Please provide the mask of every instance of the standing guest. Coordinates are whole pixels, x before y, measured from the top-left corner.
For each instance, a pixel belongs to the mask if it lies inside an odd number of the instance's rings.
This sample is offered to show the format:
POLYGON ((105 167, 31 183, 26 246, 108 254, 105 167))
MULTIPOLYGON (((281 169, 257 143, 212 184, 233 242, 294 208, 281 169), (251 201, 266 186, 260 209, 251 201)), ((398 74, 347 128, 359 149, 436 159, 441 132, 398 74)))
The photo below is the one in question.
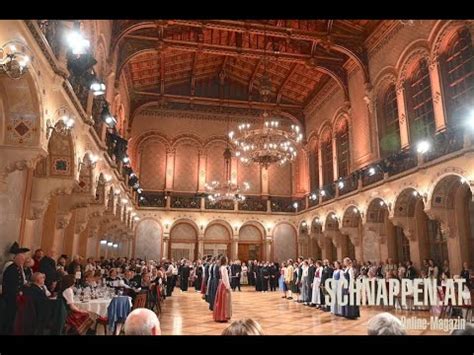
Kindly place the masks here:
POLYGON ((201 294, 203 299, 205 300, 206 296, 207 285, 209 276, 210 257, 208 256, 205 261, 204 265, 203 266, 202 278, 201 289, 201 294))
POLYGON ((316 266, 313 258, 309 258, 308 267, 307 288, 308 291, 306 300, 304 300, 306 304, 307 305, 311 306, 312 296, 313 292, 312 287, 313 289, 313 282, 316 269, 316 266))
POLYGON ((75 274, 78 266, 79 266, 80 270, 79 270, 82 274, 82 265, 80 264, 81 258, 79 255, 75 255, 71 263, 68 265, 67 270, 68 274, 75 274))
POLYGON ((219 268, 219 261, 221 256, 215 259, 215 260, 211 270, 211 275, 209 287, 209 309, 212 310, 214 309, 215 299, 218 286, 220 277, 219 268))
POLYGON ((293 298, 295 302, 300 302, 299 297, 300 289, 299 289, 301 278, 300 279, 301 274, 300 274, 302 259, 299 257, 294 265, 294 275, 292 285, 292 292, 297 296, 293 298))
POLYGON ((56 270, 58 275, 60 275, 60 281, 64 275, 68 274, 66 264, 67 264, 67 260, 64 255, 63 255, 59 257, 56 264, 56 270))
POLYGON ((245 285, 249 284, 248 279, 248 268, 245 263, 242 264, 241 279, 241 284, 244 285, 245 285))
POLYGON ((307 299, 309 291, 308 282, 308 276, 309 264, 307 260, 304 260, 303 263, 302 267, 301 288, 301 299, 304 305, 308 305, 307 299))
POLYGON ((323 269, 321 273, 321 285, 320 289, 321 297, 321 305, 324 305, 322 308, 323 311, 330 311, 330 305, 325 305, 325 304, 324 289, 326 280, 332 278, 333 276, 333 268, 331 267, 328 259, 325 259, 323 263, 323 269))
POLYGON ((27 282, 31 281, 31 277, 33 273, 33 271, 32 267, 34 266, 34 262, 33 258, 29 257, 26 257, 25 260, 24 267, 24 271, 26 279, 27 282))
POLYGON ((450 275, 449 264, 448 260, 444 260, 443 265, 441 269, 441 271, 445 273, 445 276, 446 274, 449 279, 450 275))
POLYGON ((417 273, 415 268, 413 265, 412 261, 407 261, 406 264, 406 278, 413 280, 417 277, 417 273))
POLYGON ((287 299, 291 300, 292 298, 293 300, 292 293, 292 287, 294 276, 293 260, 289 258, 288 263, 288 265, 285 270, 285 277, 284 275, 285 284, 287 292, 287 299))
POLYGON ((167 281, 166 288, 166 294, 168 297, 172 296, 173 286, 173 266, 171 262, 167 265, 166 272, 167 281))
POLYGON ((27 282, 24 270, 25 256, 19 247, 9 249, 14 256, 13 263, 8 266, 3 274, 2 287, 2 296, 5 302, 4 323, 4 328, 2 334, 9 335, 12 333, 14 322, 17 310, 17 296, 22 294, 22 289, 27 282))
POLYGON ((182 263, 181 269, 180 272, 180 286, 181 292, 187 291, 188 287, 189 278, 190 274, 190 269, 189 267, 186 259, 184 259, 182 263))
POLYGON ((225 329, 221 335, 230 336, 241 336, 260 335, 264 335, 263 331, 259 323, 251 319, 242 319, 244 320, 235 321, 228 327, 225 329))
POLYGON ((42 249, 37 249, 34 254, 33 258, 34 262, 34 264, 32 268, 33 272, 38 272, 39 270, 39 265, 41 260, 44 256, 44 253, 42 249))
POLYGON ((284 262, 282 262, 280 270, 279 284, 279 288, 283 295, 282 294, 282 298, 286 298, 286 293, 287 291, 285 283, 285 277, 286 267, 286 263, 284 262))
POLYGON ((121 279, 118 275, 117 269, 113 268, 109 270, 109 275, 106 279, 106 285, 109 287, 119 287, 121 279))
POLYGON ((216 294, 214 307, 213 312, 214 321, 219 322, 226 322, 231 319, 232 313, 231 294, 230 289, 231 289, 228 271, 227 266, 228 260, 226 256, 222 256, 220 259, 220 266, 219 270, 220 278, 219 283, 216 294))
POLYGON ((270 274, 269 270, 268 263, 264 263, 266 264, 263 264, 261 269, 262 287, 262 291, 266 293, 268 291, 270 278, 270 274))
POLYGON ((201 262, 201 260, 198 260, 195 267, 195 277, 194 284, 195 290, 196 292, 200 292, 202 284, 203 270, 203 266, 201 262))
POLYGON ((315 272, 312 284, 312 293, 311 306, 313 307, 320 308, 323 303, 322 300, 321 286, 321 282, 323 271, 322 263, 319 259, 317 262, 316 260, 316 265, 315 272))
POLYGON ((58 297, 59 298, 64 300, 68 313, 66 321, 66 326, 70 329, 75 333, 82 335, 86 334, 94 322, 91 318, 88 312, 80 309, 74 304, 74 297, 73 286, 75 283, 75 275, 70 274, 63 276, 61 283, 61 288, 58 297))
POLYGON ((39 265, 39 272, 44 273, 46 278, 45 281, 45 285, 49 290, 54 291, 53 282, 54 284, 57 282, 58 278, 57 279, 56 263, 54 259, 55 253, 52 249, 49 253, 40 259, 39 265))
POLYGON ((270 279, 270 291, 276 291, 278 281, 279 271, 278 267, 273 263, 270 263, 269 265, 270 279))
MULTIPOLYGON (((342 312, 344 317, 348 319, 355 319, 360 317, 359 305, 351 305, 349 301, 348 305, 342 306, 342 312)), ((350 258, 346 257, 343 262, 345 268, 343 272, 343 276, 347 281, 347 285, 350 285, 351 280, 355 281, 354 273, 352 267, 352 262, 350 258)), ((343 295, 349 295, 349 286, 345 287, 347 288, 343 288, 343 295)))
POLYGON ((428 263, 428 278, 435 279, 437 280, 439 275, 439 270, 437 266, 435 265, 433 260, 429 258, 428 263))
POLYGON ((87 261, 87 263, 84 269, 84 272, 91 271, 95 272, 95 271, 97 268, 97 266, 93 258, 88 258, 87 261))
POLYGON ((470 289, 472 288, 470 273, 469 267, 467 262, 463 262, 463 267, 460 273, 460 278, 464 279, 465 280, 465 284, 469 290, 470 289))
POLYGON ((248 269, 248 275, 249 285, 251 286, 255 286, 255 277, 254 279, 255 272, 254 267, 255 269, 254 261, 250 260, 249 262, 248 269))
POLYGON ((235 282, 234 289, 238 288, 239 292, 241 291, 241 281, 240 283, 241 278, 242 268, 240 260, 237 260, 235 264, 235 282))
POLYGON ((340 282, 342 275, 341 264, 339 261, 335 261, 334 263, 333 280, 333 289, 336 290, 335 297, 330 306, 331 308, 331 313, 332 313, 338 316, 342 316, 342 310, 341 301, 339 298, 339 294, 337 291, 340 286, 340 282))

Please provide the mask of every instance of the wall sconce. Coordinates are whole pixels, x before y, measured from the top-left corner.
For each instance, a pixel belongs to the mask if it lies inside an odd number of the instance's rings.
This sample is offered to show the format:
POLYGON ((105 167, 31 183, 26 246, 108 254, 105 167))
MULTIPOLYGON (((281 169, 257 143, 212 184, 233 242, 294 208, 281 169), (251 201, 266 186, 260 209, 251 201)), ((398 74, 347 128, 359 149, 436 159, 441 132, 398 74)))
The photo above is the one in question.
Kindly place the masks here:
POLYGON ((167 222, 165 225, 166 230, 167 229, 169 228, 169 224, 167 222))
POLYGON ((113 248, 118 248, 118 244, 116 242, 114 245, 113 243, 113 248))
POLYGON ((114 193, 116 196, 120 195, 121 191, 117 189, 117 190, 114 191, 114 193))
POLYGON ((29 56, 24 53, 26 48, 25 46, 20 44, 16 45, 11 42, 0 49, 0 74, 4 74, 13 79, 19 79, 27 72, 28 68, 27 64, 28 64, 30 60, 29 56), (21 46, 21 52, 17 47, 21 46))
POLYGON ((100 243, 102 245, 106 245, 107 243, 107 241, 105 240, 101 240, 100 243))
POLYGON ((201 231, 205 230, 204 229, 204 224, 201 224, 200 227, 201 231))
POLYGON ((47 137, 49 138, 50 134, 54 131, 59 134, 65 136, 67 136, 70 132, 73 127, 75 122, 73 118, 66 115, 63 115, 58 122, 54 125, 52 124, 51 120, 48 119, 46 123, 47 125, 47 137))
POLYGON ((236 226, 235 224, 234 229, 236 233, 239 229, 239 226, 237 225, 236 226))
POLYGON ((109 246, 109 247, 113 245, 113 242, 107 242, 107 246, 109 246))
POLYGON ((91 90, 93 95, 96 96, 104 95, 106 90, 106 86, 102 81, 96 80, 98 81, 94 81, 90 86, 90 90, 91 90))
POLYGON ((93 154, 88 154, 81 163, 80 159, 79 162, 79 168, 83 166, 86 167, 90 167, 93 169, 95 168, 99 159, 99 157, 93 154))
POLYGON ((131 215, 133 217, 134 217, 138 214, 136 212, 132 212, 131 215))
POLYGON ((137 216, 135 216, 134 219, 134 221, 137 221, 141 219, 137 216))
POLYGON ((122 204, 126 205, 127 203, 128 205, 128 199, 124 198, 121 199, 122 204))

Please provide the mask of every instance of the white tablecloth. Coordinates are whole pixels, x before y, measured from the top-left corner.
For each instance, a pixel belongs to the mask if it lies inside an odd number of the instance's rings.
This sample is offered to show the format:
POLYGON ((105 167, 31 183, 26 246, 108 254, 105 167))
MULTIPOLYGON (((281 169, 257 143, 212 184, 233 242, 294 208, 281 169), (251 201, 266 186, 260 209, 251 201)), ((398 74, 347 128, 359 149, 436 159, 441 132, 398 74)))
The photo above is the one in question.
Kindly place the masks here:
POLYGON ((73 304, 79 308, 79 309, 94 313, 102 317, 107 317, 107 309, 111 301, 111 299, 96 299, 85 302, 82 302, 78 301, 73 304))

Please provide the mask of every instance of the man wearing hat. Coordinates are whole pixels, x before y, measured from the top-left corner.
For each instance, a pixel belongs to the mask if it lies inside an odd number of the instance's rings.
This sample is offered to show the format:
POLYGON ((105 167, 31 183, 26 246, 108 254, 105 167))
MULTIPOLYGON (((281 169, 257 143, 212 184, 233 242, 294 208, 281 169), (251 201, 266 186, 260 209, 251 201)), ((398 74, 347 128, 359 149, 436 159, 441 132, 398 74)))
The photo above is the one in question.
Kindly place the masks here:
POLYGON ((5 307, 3 327, 3 334, 11 334, 14 321, 17 309, 16 302, 17 296, 21 294, 24 286, 27 282, 24 271, 25 255, 23 254, 30 250, 26 248, 20 248, 17 242, 15 242, 10 249, 10 253, 15 255, 13 262, 8 265, 4 271, 2 283, 2 296, 5 303, 5 307))

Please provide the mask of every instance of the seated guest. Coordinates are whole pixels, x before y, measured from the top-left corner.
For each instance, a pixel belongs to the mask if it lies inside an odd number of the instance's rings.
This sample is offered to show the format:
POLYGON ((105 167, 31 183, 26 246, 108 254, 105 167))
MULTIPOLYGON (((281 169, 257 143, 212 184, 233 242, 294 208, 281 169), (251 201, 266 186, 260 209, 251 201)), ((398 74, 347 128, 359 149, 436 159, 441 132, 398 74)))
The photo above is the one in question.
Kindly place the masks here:
POLYGON ((67 268, 67 272, 70 274, 76 274, 74 273, 78 272, 78 268, 79 266, 79 271, 82 272, 82 265, 80 264, 81 260, 81 258, 79 255, 75 255, 72 261, 68 266, 67 268))
POLYGON ((119 287, 120 285, 121 278, 118 275, 117 269, 113 268, 109 270, 109 275, 106 279, 106 285, 110 287, 119 287))
POLYGON ((131 312, 128 316, 125 322, 124 326, 124 330, 126 335, 161 335, 161 331, 160 324, 159 320, 156 314, 152 311, 148 309, 144 308, 138 308, 131 312))
POLYGON ((53 291, 55 287, 53 287, 57 280, 56 262, 53 258, 55 252, 52 249, 47 255, 42 257, 39 262, 39 272, 45 274, 46 278, 46 279, 45 283, 49 290, 53 291))
POLYGON ((64 300, 66 307, 68 311, 68 315, 66 321, 66 326, 71 330, 80 335, 85 335, 94 322, 91 318, 88 312, 80 309, 74 304, 74 297, 73 286, 75 283, 75 275, 64 275, 61 281, 61 289, 58 297, 64 300))
POLYGON ((91 290, 97 287, 97 283, 95 279, 95 275, 93 271, 91 270, 86 272, 85 271, 84 278, 82 283, 82 287, 84 288, 89 287, 91 290))
POLYGON ((34 272, 31 277, 31 282, 27 288, 26 286, 23 292, 26 295, 32 296, 34 299, 41 300, 47 300, 51 296, 51 292, 47 288, 45 285, 45 274, 38 272, 34 272))
POLYGON ((153 283, 151 280, 151 276, 150 273, 146 272, 145 271, 142 275, 140 286, 142 289, 143 290, 151 290, 153 283))
POLYGON ((33 258, 34 264, 32 268, 33 272, 38 272, 39 270, 39 264, 41 260, 44 256, 44 253, 42 249, 37 249, 34 254, 33 258))
POLYGON ((56 269, 59 276, 60 274, 60 279, 62 279, 62 275, 63 276, 67 274, 66 267, 66 258, 63 256, 62 256, 58 259, 56 269))
POLYGON ((245 319, 241 320, 235 321, 222 332, 222 335, 230 336, 231 335, 241 336, 250 335, 264 335, 263 331, 259 323, 251 319, 245 319))
POLYGON ((403 328, 401 321, 396 317, 389 313, 385 312, 377 315, 370 319, 368 323, 368 335, 406 335, 406 331, 403 328))
POLYGON ((87 263, 84 270, 85 272, 90 271, 95 271, 97 268, 96 264, 93 258, 88 258, 87 261, 87 263))

